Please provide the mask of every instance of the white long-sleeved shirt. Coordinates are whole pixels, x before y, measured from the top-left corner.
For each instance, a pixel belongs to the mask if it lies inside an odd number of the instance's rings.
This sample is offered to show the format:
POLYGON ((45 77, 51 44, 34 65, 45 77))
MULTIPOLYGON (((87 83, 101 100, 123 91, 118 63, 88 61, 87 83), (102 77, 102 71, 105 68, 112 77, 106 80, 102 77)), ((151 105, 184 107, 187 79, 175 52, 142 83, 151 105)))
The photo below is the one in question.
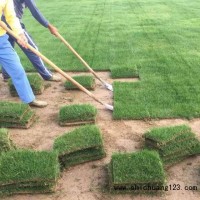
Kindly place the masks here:
MULTIPOLYGON (((0 19, 3 13, 5 17, 7 22, 11 28, 17 35, 23 32, 23 31, 19 22, 19 20, 16 16, 14 9, 13 0, 0 0, 0 19)), ((7 32, 2 28, 0 26, 0 36, 4 35, 7 32)))

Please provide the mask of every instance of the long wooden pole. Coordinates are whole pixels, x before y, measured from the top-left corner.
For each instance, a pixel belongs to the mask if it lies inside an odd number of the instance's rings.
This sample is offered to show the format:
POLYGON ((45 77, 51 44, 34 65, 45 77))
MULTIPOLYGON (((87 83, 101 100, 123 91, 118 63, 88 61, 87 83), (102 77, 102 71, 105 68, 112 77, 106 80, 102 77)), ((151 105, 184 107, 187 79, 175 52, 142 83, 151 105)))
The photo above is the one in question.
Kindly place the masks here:
MULTIPOLYGON (((106 104, 97 98, 94 94, 89 91, 76 81, 72 78, 66 73, 62 70, 56 65, 46 57, 42 54, 36 49, 31 46, 32 45, 27 44, 27 47, 34 53, 47 63, 52 67, 59 73, 64 77, 71 82, 76 86, 82 91, 85 92, 85 93, 96 101, 105 106, 106 109, 113 110, 113 106, 106 104)), ((0 26, 11 35, 18 40, 19 38, 19 36, 15 34, 12 30, 8 28, 6 24, 4 22, 0 21, 0 26)))
POLYGON ((111 84, 109 84, 98 76, 94 70, 90 67, 88 63, 84 60, 83 59, 75 50, 62 36, 58 33, 55 35, 70 49, 74 54, 83 64, 99 81, 108 89, 112 91, 113 91, 113 88, 111 84))

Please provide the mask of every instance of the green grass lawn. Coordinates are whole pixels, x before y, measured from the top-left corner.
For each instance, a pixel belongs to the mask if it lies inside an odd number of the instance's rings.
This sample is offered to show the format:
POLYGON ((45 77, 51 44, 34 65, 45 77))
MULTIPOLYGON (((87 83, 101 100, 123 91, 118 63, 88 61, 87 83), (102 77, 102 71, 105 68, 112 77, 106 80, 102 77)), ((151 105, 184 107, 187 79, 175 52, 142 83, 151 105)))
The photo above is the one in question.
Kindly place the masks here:
MULTIPOLYGON (((66 1, 64 0, 40 1, 36 2, 40 9, 49 21, 58 27, 59 31, 90 65, 95 70, 107 70, 118 67, 126 68, 128 67, 139 68, 140 83, 114 83, 114 111, 113 115, 114 119, 133 119, 156 118, 191 118, 200 116, 200 77, 199 73, 200 53, 200 48, 199 44, 200 40, 200 0, 159 0, 145 0, 141 1, 137 0, 133 1, 127 0, 80 0, 76 1, 70 0, 66 1)), ((51 35, 31 17, 27 10, 24 21, 27 26, 28 31, 31 33, 42 52, 59 66, 66 71, 80 71, 85 69, 77 59, 64 45, 51 35)), ((30 66, 23 55, 22 58, 23 63, 27 70, 33 70, 30 66)))

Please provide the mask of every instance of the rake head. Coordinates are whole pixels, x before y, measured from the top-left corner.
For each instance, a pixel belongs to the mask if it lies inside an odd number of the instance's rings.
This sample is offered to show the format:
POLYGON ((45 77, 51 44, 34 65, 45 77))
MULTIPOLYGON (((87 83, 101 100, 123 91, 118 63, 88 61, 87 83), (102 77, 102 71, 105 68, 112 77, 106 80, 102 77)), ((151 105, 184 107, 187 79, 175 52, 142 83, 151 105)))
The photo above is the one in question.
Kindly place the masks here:
POLYGON ((114 107, 113 106, 108 104, 104 104, 106 109, 113 111, 114 109, 114 107))
POLYGON ((113 91, 113 88, 111 84, 105 83, 104 84, 104 85, 108 90, 113 91))

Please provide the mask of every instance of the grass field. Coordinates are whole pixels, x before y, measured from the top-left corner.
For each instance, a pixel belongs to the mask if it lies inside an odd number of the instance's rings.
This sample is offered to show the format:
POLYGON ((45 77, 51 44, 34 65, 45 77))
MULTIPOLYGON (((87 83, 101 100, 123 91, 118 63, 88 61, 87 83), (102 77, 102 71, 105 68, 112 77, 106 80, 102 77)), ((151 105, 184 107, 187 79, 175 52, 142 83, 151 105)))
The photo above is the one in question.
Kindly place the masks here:
MULTIPOLYGON (((67 1, 63 0, 59 1, 54 0, 50 1, 45 0, 43 1, 37 1, 37 5, 49 21, 53 23, 58 28, 60 32, 90 65, 94 70, 107 70, 117 67, 136 67, 140 69, 139 73, 140 81, 137 83, 114 83, 114 111, 113 115, 114 119, 133 119, 156 118, 191 118, 200 116, 200 91, 199 78, 200 48, 199 44, 200 38, 200 0, 145 0, 141 1, 137 0, 133 1, 127 0, 89 0, 67 1)), ((28 31, 31 33, 42 52, 64 70, 69 71, 80 71, 85 69, 69 50, 68 51, 64 45, 51 35, 31 17, 27 10, 24 22, 27 26, 28 31)), ((24 55, 22 55, 22 60, 28 71, 33 70, 25 59, 24 55)))

